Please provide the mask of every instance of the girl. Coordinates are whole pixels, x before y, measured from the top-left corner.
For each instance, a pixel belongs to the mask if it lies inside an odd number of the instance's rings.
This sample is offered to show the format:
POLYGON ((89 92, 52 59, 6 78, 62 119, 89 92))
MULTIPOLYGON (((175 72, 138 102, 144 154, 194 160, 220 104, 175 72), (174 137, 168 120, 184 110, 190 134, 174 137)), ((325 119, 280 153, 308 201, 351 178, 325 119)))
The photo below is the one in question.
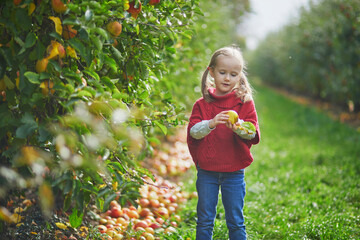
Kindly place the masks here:
POLYGON ((219 190, 221 188, 222 201, 224 206, 227 226, 229 230, 229 236, 231 240, 246 239, 243 210, 245 192, 244 169, 252 163, 253 158, 250 152, 251 145, 259 143, 260 137, 260 132, 254 103, 252 97, 252 89, 245 76, 244 61, 240 49, 234 45, 217 50, 213 55, 209 65, 202 77, 202 97, 194 104, 188 127, 188 135, 187 140, 190 153, 197 168, 197 180, 196 184, 198 195, 197 215, 198 213, 196 240, 211 240, 212 236, 219 190), (249 121, 255 125, 256 133, 248 134, 237 127, 244 121, 249 121), (238 113, 239 119, 235 124, 230 123, 228 110, 234 110, 238 113), (209 72, 213 80, 208 79, 209 72))

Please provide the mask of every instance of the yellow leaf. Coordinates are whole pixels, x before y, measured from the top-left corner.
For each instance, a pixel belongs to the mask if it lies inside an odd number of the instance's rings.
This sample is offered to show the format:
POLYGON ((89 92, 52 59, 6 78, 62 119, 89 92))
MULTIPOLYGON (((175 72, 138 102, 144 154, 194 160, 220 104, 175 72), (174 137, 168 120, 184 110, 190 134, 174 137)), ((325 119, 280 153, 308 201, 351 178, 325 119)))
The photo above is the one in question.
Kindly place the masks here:
POLYGON ((114 191, 117 190, 118 186, 118 182, 116 181, 114 182, 113 182, 112 186, 114 191))
POLYGON ((67 226, 65 224, 58 222, 56 223, 55 223, 58 228, 65 230, 67 229, 67 226))
POLYGON ((18 227, 19 227, 25 224, 23 223, 19 223, 15 226, 18 227))
POLYGON ((68 55, 73 58, 77 59, 78 58, 75 50, 69 46, 67 46, 66 51, 67 55, 68 55))
POLYGON ((12 214, 10 218, 11 218, 12 222, 16 223, 16 224, 20 223, 23 217, 16 213, 12 214))
POLYGON ((49 55, 47 58, 48 59, 52 59, 60 54, 59 53, 58 46, 61 44, 57 42, 52 40, 51 43, 52 44, 48 46, 47 51, 49 55))
POLYGON ((87 233, 88 231, 88 227, 84 226, 81 226, 80 229, 81 232, 83 232, 87 233))
POLYGON ((21 157, 17 158, 16 161, 18 164, 25 165, 30 165, 37 161, 40 157, 40 155, 39 153, 34 147, 30 146, 24 146, 23 148, 22 146, 21 153, 22 153, 21 157))
POLYGON ((39 187, 39 194, 40 202, 42 210, 45 215, 49 216, 51 215, 51 211, 54 205, 54 196, 50 185, 45 182, 39 187))
POLYGON ((31 234, 35 235, 39 234, 35 232, 30 232, 31 234))
POLYGON ((28 9, 28 15, 30 16, 34 11, 36 7, 37 6, 33 3, 30 3, 28 9))
POLYGON ((9 210, 8 209, 4 207, 0 207, 0 219, 10 223, 11 222, 12 222, 11 218, 11 214, 9 210))
POLYGON ((14 213, 20 213, 24 211, 24 209, 20 207, 18 207, 14 209, 14 213))
POLYGON ((18 77, 15 79, 17 88, 19 89, 19 85, 20 81, 19 77, 18 77))
POLYGON ((4 78, 0 80, 0 91, 2 91, 6 90, 6 86, 4 78))
POLYGON ((60 18, 51 16, 48 18, 51 19, 55 24, 55 28, 56 32, 60 35, 62 35, 62 32, 63 30, 60 18))
POLYGON ((130 8, 129 1, 125 1, 123 7, 124 5, 124 9, 125 11, 129 9, 130 8))

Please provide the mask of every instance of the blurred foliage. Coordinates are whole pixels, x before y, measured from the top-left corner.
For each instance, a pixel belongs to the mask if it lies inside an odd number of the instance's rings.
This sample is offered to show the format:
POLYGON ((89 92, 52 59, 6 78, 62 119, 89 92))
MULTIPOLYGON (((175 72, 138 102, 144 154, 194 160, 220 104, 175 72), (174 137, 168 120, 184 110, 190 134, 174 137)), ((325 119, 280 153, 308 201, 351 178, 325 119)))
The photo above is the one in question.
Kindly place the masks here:
POLYGON ((214 0, 210 1, 201 1, 199 5, 204 15, 197 15, 193 17, 197 24, 194 27, 194 37, 184 38, 175 45, 177 49, 177 54, 174 58, 175 64, 171 65, 169 72, 165 77, 162 83, 165 87, 170 89, 173 96, 183 106, 187 109, 187 112, 191 111, 194 101, 201 96, 201 77, 207 66, 214 51, 224 46, 232 44, 236 44, 245 49, 246 47, 245 36, 241 36, 237 31, 239 25, 243 19, 245 13, 250 11, 250 2, 247 0, 214 0))
POLYGON ((194 23, 194 17, 201 13, 198 0, 184 1, 162 1, 156 5, 149 5, 149 1, 107 0, 98 1, 86 0, 57 1, 53 0, 34 0, 13 1, 9 0, 0 4, 0 152, 0 200, 5 201, 6 196, 39 186, 39 194, 44 212, 49 214, 54 205, 60 202, 65 211, 72 207, 82 211, 93 199, 101 209, 106 209, 113 198, 124 204, 139 197, 138 188, 143 183, 142 176, 153 176, 147 169, 140 168, 138 162, 152 150, 152 144, 157 144, 156 133, 166 133, 169 126, 181 123, 184 119, 177 115, 183 109, 174 104, 174 100, 166 88, 158 87, 158 82, 170 67, 177 42, 192 35, 191 29, 194 23), (107 25, 112 22, 118 22, 114 32, 107 25), (142 9, 134 13, 133 8, 142 9))
POLYGON ((359 19, 360 9, 360 2, 355 0, 320 0, 322 1, 311 2, 309 8, 303 8, 298 21, 288 25, 278 32, 272 33, 264 40, 260 44, 253 54, 250 65, 251 71, 259 75, 264 82, 277 86, 288 88, 296 92, 327 100, 350 109, 360 110, 360 23, 359 19))

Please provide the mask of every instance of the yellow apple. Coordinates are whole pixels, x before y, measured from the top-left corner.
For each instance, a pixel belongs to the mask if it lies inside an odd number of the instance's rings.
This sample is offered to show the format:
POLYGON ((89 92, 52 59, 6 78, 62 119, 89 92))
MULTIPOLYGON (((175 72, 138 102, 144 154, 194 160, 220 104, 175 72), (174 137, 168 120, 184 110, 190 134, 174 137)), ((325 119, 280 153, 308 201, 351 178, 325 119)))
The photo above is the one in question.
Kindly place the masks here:
POLYGON ((238 115, 236 111, 232 110, 228 111, 227 113, 229 116, 229 121, 233 124, 235 124, 238 120, 238 115))
POLYGON ((120 35, 122 31, 122 24, 117 21, 113 21, 113 22, 108 23, 106 27, 107 31, 114 37, 116 37, 120 35))

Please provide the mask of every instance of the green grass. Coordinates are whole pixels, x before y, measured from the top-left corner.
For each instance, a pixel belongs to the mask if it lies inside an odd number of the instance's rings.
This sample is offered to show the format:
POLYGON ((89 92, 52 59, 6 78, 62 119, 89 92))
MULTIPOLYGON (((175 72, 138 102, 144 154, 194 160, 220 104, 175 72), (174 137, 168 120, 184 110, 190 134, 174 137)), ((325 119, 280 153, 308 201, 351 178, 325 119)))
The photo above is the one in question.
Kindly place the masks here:
MULTIPOLYGON (((262 86, 257 86, 255 99, 261 130, 261 142, 252 148, 254 163, 246 169, 247 194, 245 200, 245 214, 248 239, 360 239, 360 133, 352 128, 331 119, 325 114, 313 108, 300 105, 262 86)), ((189 202, 183 213, 184 221, 179 230, 180 234, 183 238, 195 239, 196 211, 196 201, 189 202)), ((222 205, 219 204, 213 239, 227 239, 227 232, 222 205)), ((195 182, 187 184, 190 191, 194 190, 195 182)), ((186 179, 197 179, 195 175, 186 179)))

